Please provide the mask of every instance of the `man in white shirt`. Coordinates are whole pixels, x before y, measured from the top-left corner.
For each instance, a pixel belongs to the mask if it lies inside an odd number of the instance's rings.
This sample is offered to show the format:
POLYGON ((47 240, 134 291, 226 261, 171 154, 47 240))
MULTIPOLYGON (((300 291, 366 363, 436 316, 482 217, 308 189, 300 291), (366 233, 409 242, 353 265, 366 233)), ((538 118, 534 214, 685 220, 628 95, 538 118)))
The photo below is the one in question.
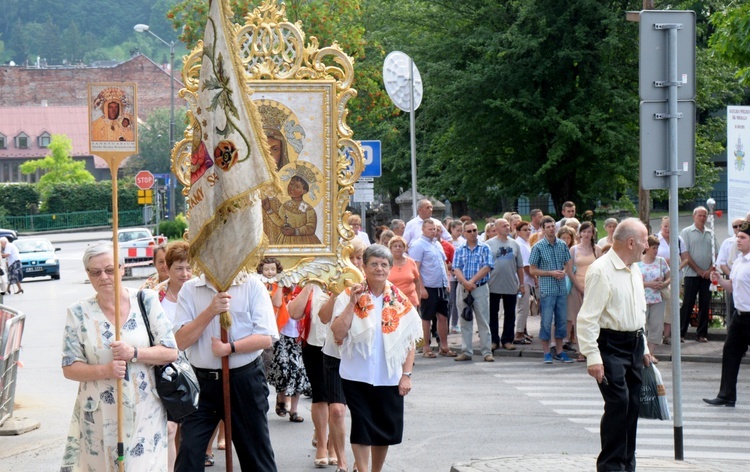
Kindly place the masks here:
POLYGON ((585 297, 578 315, 578 339, 581 353, 586 356, 589 375, 595 378, 605 403, 600 429, 602 450, 597 459, 597 471, 636 470, 635 446, 643 367, 649 365, 651 361, 643 334, 646 321, 646 302, 642 276, 637 263, 647 247, 648 230, 638 219, 630 218, 620 223, 615 231, 612 249, 606 254, 600 257, 588 268, 585 281, 585 297))
POLYGON ((451 239, 450 235, 438 219, 432 218, 433 206, 429 199, 423 199, 418 202, 417 209, 417 216, 411 219, 406 225, 403 236, 409 246, 411 246, 412 242, 417 239, 422 235, 422 222, 427 219, 432 219, 435 224, 440 230, 440 237, 446 240, 450 240, 451 239))
POLYGON ((5 237, 0 237, 0 247, 2 250, 1 257, 6 259, 8 272, 8 284, 7 293, 11 294, 11 286, 15 283, 17 286, 16 294, 23 292, 21 281, 23 277, 22 266, 20 259, 20 254, 16 246, 5 237))
MULTIPOLYGON (((733 235, 725 239, 721 245, 716 260, 716 266, 719 267, 724 275, 729 275, 734 262, 739 254, 739 251, 736 242, 736 236, 741 226, 746 220, 739 218, 732 222, 733 235)), ((725 319, 727 327, 731 323, 734 310, 733 298, 731 293, 726 293, 726 302, 727 310, 725 319)))
POLYGON ((750 344, 750 223, 745 222, 740 227, 736 237, 736 241, 740 256, 735 260, 728 280, 719 277, 715 271, 711 275, 711 280, 719 283, 725 290, 733 295, 735 307, 734 319, 728 327, 727 336, 723 349, 722 362, 722 371, 719 394, 713 399, 703 399, 703 401, 711 405, 718 406, 735 407, 737 392, 737 379, 742 359, 747 351, 750 344))
POLYGON ((179 350, 185 350, 198 378, 201 391, 199 409, 184 419, 181 425, 181 442, 175 470, 179 472, 190 472, 204 469, 204 455, 216 426, 224 417, 221 358, 229 356, 231 398, 236 402, 232 406, 232 439, 242 470, 277 471, 270 440, 267 417, 269 390, 261 357, 262 350, 270 347, 279 337, 272 302, 261 280, 243 273, 238 276, 227 292, 219 292, 202 276, 185 283, 179 293, 174 329, 179 350), (228 343, 221 342, 219 315, 223 312, 230 312, 233 324, 228 331, 228 343))

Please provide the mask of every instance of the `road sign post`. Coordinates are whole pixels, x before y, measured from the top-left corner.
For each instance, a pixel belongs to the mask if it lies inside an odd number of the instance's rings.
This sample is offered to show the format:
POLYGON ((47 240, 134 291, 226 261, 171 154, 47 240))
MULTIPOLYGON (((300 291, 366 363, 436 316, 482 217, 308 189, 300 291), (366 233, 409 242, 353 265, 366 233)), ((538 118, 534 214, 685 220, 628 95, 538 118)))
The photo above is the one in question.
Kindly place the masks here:
MULTIPOLYGON (((641 11, 640 16, 639 87, 641 101, 641 176, 643 188, 669 188, 670 246, 670 270, 672 274, 679 274, 678 234, 678 187, 694 185, 695 153, 694 149, 695 49, 695 11, 641 11), (648 129, 654 125, 654 120, 662 120, 668 124, 661 127, 662 133, 650 133, 648 129), (694 145, 689 149, 680 148, 680 142, 690 140, 694 145), (654 160, 658 158, 658 162, 647 162, 647 158, 654 160), (680 124, 691 119, 693 124, 680 124)), ((671 310, 674 315, 672 326, 673 340, 672 345, 673 373, 674 451, 676 460, 684 460, 683 425, 681 381, 681 346, 675 335, 679 336, 681 330, 679 311, 679 277, 675 277, 676 281, 671 284, 671 310)))

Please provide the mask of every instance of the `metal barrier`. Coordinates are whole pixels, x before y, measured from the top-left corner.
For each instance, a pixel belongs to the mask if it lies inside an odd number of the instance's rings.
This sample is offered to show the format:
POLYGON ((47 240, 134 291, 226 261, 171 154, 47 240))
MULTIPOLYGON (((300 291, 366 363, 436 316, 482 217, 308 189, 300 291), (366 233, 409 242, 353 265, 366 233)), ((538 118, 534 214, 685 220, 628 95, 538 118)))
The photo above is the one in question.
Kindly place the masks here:
MULTIPOLYGON (((103 226, 108 226, 112 224, 112 213, 106 210, 95 210, 95 211, 43 214, 20 216, 5 216, 7 225, 19 232, 52 231, 56 230, 103 226)), ((142 209, 119 211, 119 225, 123 227, 143 225, 143 214, 142 209)))
POLYGON ((0 427, 13 415, 14 399, 17 374, 17 365, 20 352, 21 341, 25 324, 25 314, 0 304, 0 423, 0 427))

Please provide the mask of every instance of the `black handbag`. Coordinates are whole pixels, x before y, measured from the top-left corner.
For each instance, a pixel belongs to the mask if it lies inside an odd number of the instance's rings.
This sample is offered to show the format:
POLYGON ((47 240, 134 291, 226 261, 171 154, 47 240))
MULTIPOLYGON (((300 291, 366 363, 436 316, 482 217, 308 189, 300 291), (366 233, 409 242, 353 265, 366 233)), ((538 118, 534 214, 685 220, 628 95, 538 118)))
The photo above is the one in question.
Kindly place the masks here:
MULTIPOLYGON (((184 354, 180 352, 177 359, 173 362, 159 366, 154 366, 156 389, 168 414, 168 420, 178 422, 198 409, 200 388, 196 374, 184 354)), ((151 346, 155 345, 144 303, 144 292, 140 290, 137 296, 139 307, 147 329, 151 346)))

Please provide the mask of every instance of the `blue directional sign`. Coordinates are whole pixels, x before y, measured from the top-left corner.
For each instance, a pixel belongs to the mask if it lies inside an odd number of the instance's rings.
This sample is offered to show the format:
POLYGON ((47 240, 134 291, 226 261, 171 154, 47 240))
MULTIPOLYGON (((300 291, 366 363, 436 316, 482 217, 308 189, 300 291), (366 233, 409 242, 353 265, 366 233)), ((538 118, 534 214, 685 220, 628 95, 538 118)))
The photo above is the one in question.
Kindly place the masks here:
POLYGON ((368 141, 362 140, 360 144, 364 152, 364 161, 365 167, 360 177, 363 178, 382 177, 381 141, 373 140, 368 141))

